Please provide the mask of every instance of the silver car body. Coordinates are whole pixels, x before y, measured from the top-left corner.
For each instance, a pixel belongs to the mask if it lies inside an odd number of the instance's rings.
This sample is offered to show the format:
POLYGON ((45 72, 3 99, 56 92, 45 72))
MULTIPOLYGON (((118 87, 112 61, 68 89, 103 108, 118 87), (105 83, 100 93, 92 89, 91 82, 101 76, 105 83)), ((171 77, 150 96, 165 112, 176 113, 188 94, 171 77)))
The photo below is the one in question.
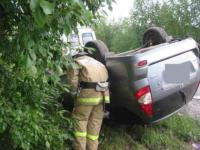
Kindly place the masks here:
POLYGON ((166 43, 146 48, 142 48, 118 54, 112 54, 106 56, 106 64, 110 74, 111 86, 111 109, 120 108, 124 108, 132 114, 137 116, 147 123, 156 122, 169 116, 176 112, 191 100, 196 91, 199 84, 200 77, 200 73, 199 50, 196 41, 191 38, 187 38, 187 39, 179 41, 175 41, 171 43, 166 43), (134 96, 136 92, 145 86, 149 86, 152 99, 153 115, 150 117, 145 114, 142 110, 134 96))

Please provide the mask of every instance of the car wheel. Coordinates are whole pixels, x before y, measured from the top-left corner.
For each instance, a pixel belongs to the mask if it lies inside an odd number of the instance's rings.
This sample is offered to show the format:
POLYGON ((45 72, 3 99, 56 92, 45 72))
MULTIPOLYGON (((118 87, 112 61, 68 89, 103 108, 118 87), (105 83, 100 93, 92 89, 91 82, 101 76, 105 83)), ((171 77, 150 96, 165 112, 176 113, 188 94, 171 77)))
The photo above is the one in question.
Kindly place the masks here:
POLYGON ((85 44, 85 48, 84 50, 89 53, 90 56, 103 63, 104 65, 105 63, 105 57, 106 53, 110 52, 109 51, 107 47, 104 43, 105 42, 103 42, 99 40, 93 40, 95 41, 90 41, 85 44), (96 50, 91 52, 90 48, 91 48, 95 49, 96 50))
POLYGON ((152 27, 150 28, 144 33, 143 40, 144 47, 147 47, 160 44, 162 43, 169 42, 173 39, 171 38, 173 37, 169 36, 168 35, 163 28, 157 27, 152 27))

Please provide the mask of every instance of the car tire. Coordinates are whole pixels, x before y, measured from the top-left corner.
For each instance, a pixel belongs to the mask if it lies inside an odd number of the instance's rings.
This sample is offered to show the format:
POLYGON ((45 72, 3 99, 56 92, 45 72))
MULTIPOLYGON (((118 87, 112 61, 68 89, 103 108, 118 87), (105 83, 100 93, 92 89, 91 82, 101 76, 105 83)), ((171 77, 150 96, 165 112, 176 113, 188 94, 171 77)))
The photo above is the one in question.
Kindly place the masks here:
POLYGON ((144 33, 143 40, 144 47, 147 47, 160 44, 167 42, 169 42, 173 39, 171 38, 173 37, 169 36, 168 35, 164 29, 160 27, 152 27, 150 28, 144 33))
POLYGON ((105 56, 107 52, 108 54, 109 50, 105 44, 105 43, 99 40, 93 40, 95 41, 90 41, 85 44, 85 48, 84 50, 90 54, 88 55, 103 63, 104 65, 105 63, 105 56), (92 51, 92 54, 89 49, 90 48, 96 49, 94 50, 96 51, 92 51))

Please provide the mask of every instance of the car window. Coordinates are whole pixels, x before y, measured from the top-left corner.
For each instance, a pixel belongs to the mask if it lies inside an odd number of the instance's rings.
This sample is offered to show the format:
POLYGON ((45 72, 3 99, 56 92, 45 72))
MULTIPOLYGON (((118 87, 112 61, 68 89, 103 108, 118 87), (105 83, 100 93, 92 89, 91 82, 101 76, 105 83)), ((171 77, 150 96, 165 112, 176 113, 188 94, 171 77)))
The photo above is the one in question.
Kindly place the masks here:
POLYGON ((88 41, 92 41, 94 39, 92 33, 83 33, 82 36, 84 46, 88 41))
POLYGON ((73 34, 70 36, 70 40, 72 47, 76 47, 80 45, 79 38, 77 34, 73 34))

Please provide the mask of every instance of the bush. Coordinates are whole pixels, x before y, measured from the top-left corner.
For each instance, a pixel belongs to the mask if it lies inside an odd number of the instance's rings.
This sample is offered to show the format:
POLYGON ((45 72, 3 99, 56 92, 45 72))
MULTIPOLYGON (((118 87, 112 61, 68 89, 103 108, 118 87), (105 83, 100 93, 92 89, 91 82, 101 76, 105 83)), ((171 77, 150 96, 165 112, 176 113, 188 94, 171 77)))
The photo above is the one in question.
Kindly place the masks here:
MULTIPOLYGON (((98 16, 96 12, 105 0, 86 1, 66 0, 16 0, 1 0, 0 5, 0 149, 11 150, 42 150, 53 149, 60 150, 69 147, 68 142, 72 137, 71 131, 73 126, 71 119, 67 116, 61 104, 57 100, 62 92, 68 90, 68 86, 60 82, 59 76, 62 72, 62 69, 74 65, 70 57, 63 57, 61 51, 63 44, 60 40, 60 36, 64 33, 69 34, 72 30, 76 30, 76 25, 87 25, 91 23, 94 16, 98 16)), ((110 0, 106 3, 111 4, 110 0)))

